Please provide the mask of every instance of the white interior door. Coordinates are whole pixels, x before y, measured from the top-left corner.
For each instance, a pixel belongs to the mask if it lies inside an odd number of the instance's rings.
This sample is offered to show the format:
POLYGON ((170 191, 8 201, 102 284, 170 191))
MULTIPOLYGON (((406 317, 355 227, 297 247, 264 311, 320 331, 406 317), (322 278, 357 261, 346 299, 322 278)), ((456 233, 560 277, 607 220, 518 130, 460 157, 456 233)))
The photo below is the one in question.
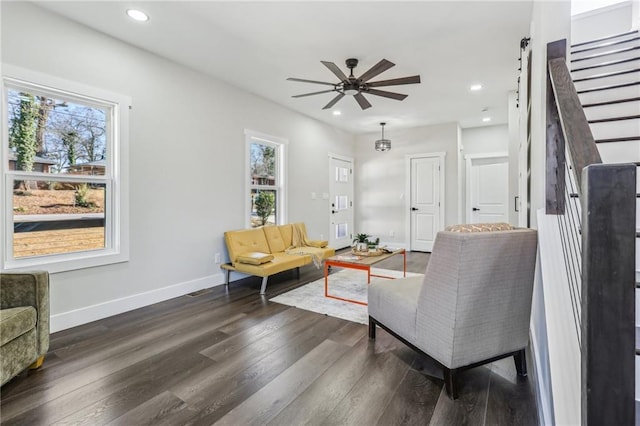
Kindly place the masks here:
POLYGON ((347 247, 351 245, 352 241, 354 214, 353 216, 353 195, 354 191, 353 174, 353 160, 345 158, 341 158, 330 156, 330 192, 329 196, 330 206, 330 231, 329 242, 330 246, 336 249, 347 247))
POLYGON ((442 165, 442 157, 430 157, 411 158, 410 163, 410 249, 414 251, 424 251, 428 252, 432 250, 436 235, 440 229, 443 222, 441 204, 442 165))
POLYGON ((508 199, 508 156, 500 156, 499 157, 467 158, 467 223, 484 223, 509 222, 508 210, 509 206, 508 199))

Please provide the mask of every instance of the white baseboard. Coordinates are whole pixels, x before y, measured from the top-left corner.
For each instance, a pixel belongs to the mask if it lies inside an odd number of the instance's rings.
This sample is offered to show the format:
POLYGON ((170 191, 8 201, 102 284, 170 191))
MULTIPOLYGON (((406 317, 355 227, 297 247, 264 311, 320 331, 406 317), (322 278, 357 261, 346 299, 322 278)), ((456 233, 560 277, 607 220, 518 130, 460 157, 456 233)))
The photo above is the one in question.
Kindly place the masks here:
POLYGON ((150 291, 129 296, 93 305, 70 311, 57 314, 51 316, 50 325, 50 330, 52 333, 122 313, 136 309, 203 289, 224 284, 224 273, 220 273, 197 279, 168 286, 150 291))
POLYGON ((553 424, 553 402, 552 397, 546 390, 544 386, 542 386, 540 372, 544 371, 541 364, 541 357, 537 350, 540 347, 537 340, 533 326, 530 330, 531 351, 534 363, 534 372, 536 383, 536 395, 539 423, 541 425, 548 425, 553 424))

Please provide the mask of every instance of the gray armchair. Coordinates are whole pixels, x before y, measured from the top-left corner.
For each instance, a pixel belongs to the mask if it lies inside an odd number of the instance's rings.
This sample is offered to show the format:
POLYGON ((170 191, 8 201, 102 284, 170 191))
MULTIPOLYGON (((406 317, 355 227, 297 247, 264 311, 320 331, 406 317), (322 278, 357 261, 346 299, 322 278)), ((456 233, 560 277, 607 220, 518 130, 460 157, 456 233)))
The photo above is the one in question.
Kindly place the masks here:
POLYGON ((0 385, 3 385, 15 376, 27 368, 40 368, 49 347, 49 277, 47 271, 25 273, 0 273, 0 385))
POLYGON ((425 354, 439 363, 443 369, 446 391, 452 399, 457 399, 456 376, 459 371, 513 355, 517 372, 521 376, 526 375, 525 349, 528 344, 532 294, 537 245, 537 231, 529 229, 514 229, 494 232, 439 232, 424 276, 376 282, 368 288, 369 337, 375 339, 376 325, 383 328, 418 352, 425 354))

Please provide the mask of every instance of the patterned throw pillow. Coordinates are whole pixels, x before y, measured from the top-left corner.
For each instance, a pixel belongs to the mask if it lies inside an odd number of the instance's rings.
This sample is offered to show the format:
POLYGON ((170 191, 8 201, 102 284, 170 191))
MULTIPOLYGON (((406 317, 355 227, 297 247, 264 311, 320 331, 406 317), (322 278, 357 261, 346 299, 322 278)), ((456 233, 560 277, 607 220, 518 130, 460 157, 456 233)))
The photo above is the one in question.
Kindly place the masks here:
POLYGON ((516 228, 507 223, 478 223, 476 224, 466 224, 452 225, 447 227, 446 231, 462 233, 460 232, 486 232, 497 231, 512 230, 516 228))

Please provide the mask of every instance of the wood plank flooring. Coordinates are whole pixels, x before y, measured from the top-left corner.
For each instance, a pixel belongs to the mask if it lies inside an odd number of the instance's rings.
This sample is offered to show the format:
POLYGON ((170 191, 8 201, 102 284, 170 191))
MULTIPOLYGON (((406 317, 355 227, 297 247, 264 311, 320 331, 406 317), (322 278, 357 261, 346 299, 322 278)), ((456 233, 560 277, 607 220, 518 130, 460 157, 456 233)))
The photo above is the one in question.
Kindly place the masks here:
MULTIPOLYGON (((163 302, 51 335, 50 351, 41 370, 24 373, 0 388, 0 420, 3 425, 48 425, 52 424, 93 425, 292 425, 313 424, 336 425, 538 425, 533 378, 517 378, 512 358, 460 373, 460 399, 451 402, 444 390, 442 375, 431 361, 417 354, 379 328, 375 342, 368 339, 366 326, 270 302, 269 298, 321 277, 323 272, 310 266, 302 268, 299 280, 291 270, 270 278, 266 297, 258 295, 260 279, 250 278, 232 283, 229 289, 221 286, 163 302)), ((428 254, 407 253, 407 270, 422 273, 428 260, 428 254)), ((381 268, 401 269, 402 258, 397 256, 380 263, 381 268)))

